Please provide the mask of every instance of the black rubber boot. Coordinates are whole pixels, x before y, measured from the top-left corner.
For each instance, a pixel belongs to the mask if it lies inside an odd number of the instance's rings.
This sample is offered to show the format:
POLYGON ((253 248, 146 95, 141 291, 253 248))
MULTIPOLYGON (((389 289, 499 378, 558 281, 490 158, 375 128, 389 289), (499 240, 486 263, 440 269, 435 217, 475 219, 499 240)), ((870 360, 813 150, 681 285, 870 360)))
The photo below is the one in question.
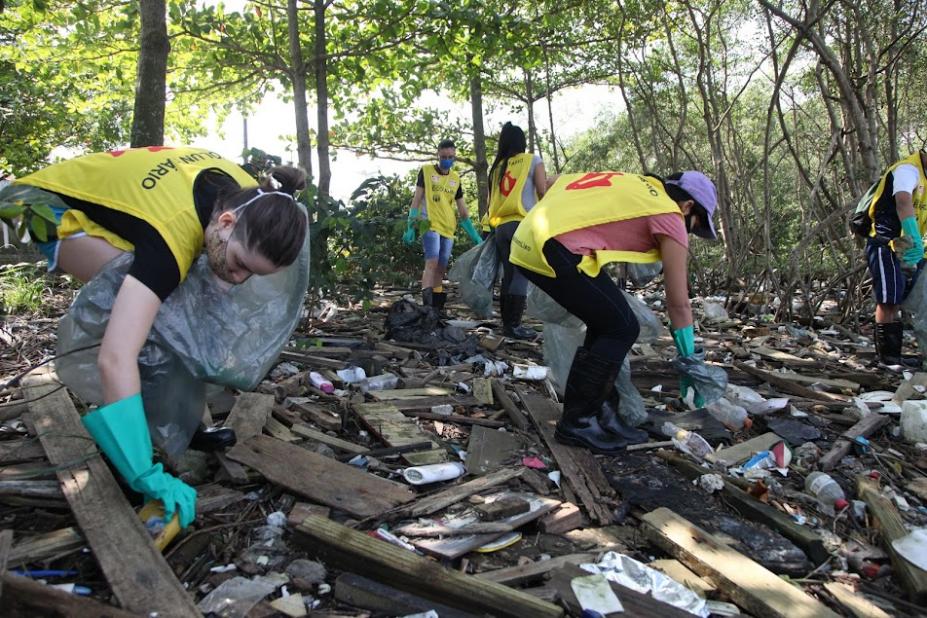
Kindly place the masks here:
POLYGON ((584 447, 595 453, 604 454, 616 454, 622 452, 630 442, 605 430, 599 423, 598 417, 602 404, 614 388, 614 378, 620 365, 591 353, 585 347, 579 347, 571 366, 565 389, 563 411, 563 416, 556 426, 555 439, 564 444, 584 447))
POLYGON ((526 296, 507 294, 500 299, 500 307, 503 326, 503 335, 511 338, 525 340, 536 338, 537 332, 532 329, 521 326, 522 317, 524 313, 526 305, 526 296))
POLYGON ((438 314, 443 314, 445 305, 447 298, 447 292, 433 292, 433 305, 435 309, 440 313, 438 314))
MULTIPOLYGON (((632 427, 624 423, 621 419, 618 413, 620 406, 620 396, 617 389, 613 389, 612 393, 602 404, 599 411, 598 418, 599 423, 606 431, 627 441, 627 445, 643 443, 649 441, 649 434, 644 430, 632 427)), ((617 376, 617 372, 611 380, 613 384, 617 376)))
POLYGON ((888 323, 877 323, 875 330, 875 341, 877 354, 881 362, 887 365, 900 365, 910 367, 917 367, 921 364, 915 359, 906 359, 902 357, 903 325, 901 322, 892 322, 888 323))
POLYGON ((205 452, 212 452, 230 448, 236 444, 237 440, 235 432, 232 428, 226 427, 212 427, 208 428, 201 423, 194 434, 189 446, 190 449, 205 452))
POLYGON ((429 287, 430 288, 422 288, 422 302, 423 306, 434 306, 434 295, 433 288, 429 287))

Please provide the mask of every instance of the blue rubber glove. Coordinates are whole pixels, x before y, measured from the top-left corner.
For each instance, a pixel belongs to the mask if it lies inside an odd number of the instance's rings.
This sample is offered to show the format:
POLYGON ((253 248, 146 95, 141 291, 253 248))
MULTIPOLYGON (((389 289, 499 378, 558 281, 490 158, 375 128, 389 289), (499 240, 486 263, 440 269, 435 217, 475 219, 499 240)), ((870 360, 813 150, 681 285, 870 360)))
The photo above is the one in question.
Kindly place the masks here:
POLYGON ((463 228, 475 245, 479 245, 483 241, 482 237, 478 234, 471 220, 468 218, 461 221, 461 227, 463 228))
MULTIPOLYGON (((687 358, 695 354, 694 327, 691 325, 672 331, 673 340, 679 356, 683 358, 687 358)), ((680 379, 680 394, 683 399, 687 397, 689 389, 692 388, 695 392, 694 403, 696 407, 701 408, 704 404, 704 397, 698 392, 689 376, 683 375, 680 379)))
POLYGON ((133 490, 143 494, 149 499, 161 500, 164 504, 166 521, 173 517, 174 511, 178 509, 181 527, 188 527, 195 518, 196 490, 175 477, 164 472, 162 464, 153 464, 153 448, 143 407, 141 393, 101 407, 81 418, 84 426, 124 479, 133 490))
POLYGON ((901 221, 903 234, 912 241, 913 245, 903 252, 903 261, 910 266, 916 266, 924 257, 925 250, 923 240, 916 218, 914 216, 910 216, 901 221))
POLYGON ((419 209, 415 208, 411 208, 407 220, 407 225, 406 230, 402 237, 404 244, 411 245, 414 243, 416 235, 416 229, 419 216, 419 209))

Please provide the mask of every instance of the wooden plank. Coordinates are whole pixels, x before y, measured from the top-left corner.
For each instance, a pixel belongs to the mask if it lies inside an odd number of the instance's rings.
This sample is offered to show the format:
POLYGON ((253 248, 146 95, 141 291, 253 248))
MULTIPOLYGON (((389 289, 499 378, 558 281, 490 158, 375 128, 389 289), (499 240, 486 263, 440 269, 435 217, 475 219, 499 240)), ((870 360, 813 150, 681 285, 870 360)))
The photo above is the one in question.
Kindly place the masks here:
POLYGON ((674 559, 661 559, 650 562, 647 566, 660 571, 703 597, 713 593, 717 588, 693 572, 680 562, 674 559))
POLYGON ((445 397, 450 395, 454 392, 446 388, 433 386, 426 386, 428 387, 405 389, 386 389, 374 391, 374 389, 368 393, 377 401, 401 400, 425 397, 434 397, 438 396, 445 397))
POLYGON ((26 439, 11 440, 0 442, 0 465, 8 465, 30 461, 38 459, 44 459, 45 455, 44 450, 39 442, 31 437, 26 439))
POLYGON ((587 450, 561 444, 554 439, 554 427, 561 415, 559 408, 547 399, 535 394, 525 396, 525 402, 529 415, 558 463, 563 479, 570 486, 593 520, 603 525, 610 523, 612 519, 612 512, 605 503, 606 494, 611 490, 601 486, 602 472, 595 459, 587 450))
POLYGON ((423 419, 460 424, 486 427, 498 429, 507 425, 503 422, 483 418, 471 417, 455 414, 445 415, 428 412, 422 412, 414 410, 401 410, 404 415, 423 419))
MULTIPOLYGON (((799 525, 791 518, 777 509, 756 499, 740 488, 726 480, 722 494, 726 502, 745 518, 762 523, 777 531, 800 548, 818 565, 829 559, 830 555, 825 546, 822 538, 809 527, 799 525)), ((707 471, 703 468, 675 453, 662 452, 657 455, 675 466, 689 479, 696 479, 707 471)))
POLYGON ((88 617, 101 618, 140 618, 150 615, 147 611, 130 612, 102 603, 91 598, 76 595, 41 584, 27 577, 17 576, 10 573, 0 573, 3 584, 3 617, 8 618, 33 618, 39 616, 46 618, 84 618, 88 617))
POLYGON ((392 405, 387 403, 362 403, 353 405, 354 410, 367 428, 389 446, 399 446, 427 441, 431 442, 433 446, 430 450, 403 453, 402 458, 412 465, 420 465, 443 462, 447 461, 447 453, 434 439, 431 435, 422 430, 417 424, 392 405))
POLYGON ((301 523, 304 519, 310 515, 315 515, 327 518, 330 516, 330 508, 328 507, 302 502, 296 502, 287 515, 287 524, 291 527, 295 527, 301 523))
POLYGON ((722 463, 727 466, 733 466, 745 461, 755 453, 767 450, 783 439, 771 431, 733 446, 721 450, 710 455, 705 458, 710 461, 722 463))
MULTIPOLYGON (((0 574, 5 573, 7 569, 7 565, 13 540, 13 531, 9 529, 0 530, 0 574)), ((2 590, 3 580, 0 578, 0 599, 2 599, 2 590)))
POLYGON ((776 372, 777 376, 800 385, 818 385, 841 391, 859 391, 861 387, 860 383, 840 378, 827 378, 823 376, 807 376, 792 372, 776 372))
POLYGON ((407 399, 396 399, 389 402, 401 411, 406 412, 415 411, 430 412, 432 407, 445 404, 469 408, 478 405, 478 401, 473 396, 456 394, 452 396, 420 397, 415 397, 407 399))
POLYGON ((927 603, 927 573, 902 557, 893 547, 892 542, 908 535, 908 531, 899 513, 890 500, 881 495, 877 481, 861 475, 857 480, 857 492, 860 499, 865 501, 879 531, 883 547, 890 554, 893 569, 901 583, 915 602, 921 604, 927 603))
POLYGON ((278 420, 272 416, 269 416, 266 421, 263 430, 269 435, 277 439, 288 442, 295 442, 299 440, 291 431, 291 430, 278 420))
POLYGON ((21 541, 13 546, 10 553, 9 561, 10 567, 18 567, 28 564, 42 561, 49 558, 82 548, 87 544, 77 528, 70 527, 50 532, 36 535, 21 541))
POLYGON ((822 471, 830 471, 850 452, 854 440, 858 437, 869 437, 890 421, 889 416, 875 413, 870 413, 839 436, 829 451, 818 461, 822 471))
POLYGON ((361 517, 375 516, 413 499, 415 495, 413 491, 404 485, 386 480, 297 446, 264 436, 256 436, 247 442, 238 444, 227 452, 228 457, 258 471, 271 481, 311 500, 346 512, 361 517))
POLYGON ((797 587, 786 582, 758 564, 725 545, 716 538, 665 507, 661 507, 641 517, 644 534, 662 549, 675 557, 696 573, 708 579, 743 608, 758 616, 782 618, 837 618, 838 615, 797 587))
POLYGON ((812 359, 801 358, 792 354, 764 346, 759 346, 755 347, 748 347, 749 352, 755 354, 767 359, 791 366, 798 366, 815 367, 819 366, 819 361, 812 359))
POLYGON ((343 573, 335 580, 334 591, 334 599, 352 606, 374 611, 385 615, 400 616, 423 613, 433 609, 442 618, 478 618, 477 614, 467 613, 398 589, 353 573, 343 573))
POLYGON ((524 414, 520 411, 506 391, 502 383, 496 380, 491 380, 491 387, 493 394, 506 413, 509 419, 515 427, 522 431, 527 431, 529 427, 529 423, 524 414))
POLYGON ((491 379, 483 378, 475 378, 473 381, 473 395, 479 404, 488 406, 493 405, 494 401, 492 389, 492 383, 491 379))
POLYGON ((816 391, 810 388, 794 383, 794 382, 782 377, 777 373, 766 371, 741 363, 734 362, 734 366, 739 370, 753 376, 771 385, 781 392, 794 395, 815 401, 832 402, 849 402, 849 398, 833 394, 816 391))
POLYGON ((582 527, 587 523, 581 511, 578 506, 572 503, 567 502, 560 505, 558 509, 540 519, 538 523, 538 527, 543 533, 559 535, 574 529, 582 527))
POLYGON ((540 560, 523 565, 510 567, 480 573, 476 576, 497 583, 513 586, 519 586, 542 578, 551 571, 567 564, 578 564, 594 562, 598 554, 592 553, 577 553, 552 558, 548 560, 540 560))
POLYGON ((225 421, 224 426, 232 428, 236 434, 237 442, 242 443, 260 434, 270 415, 275 401, 273 396, 260 393, 246 392, 239 395, 229 415, 225 421))
POLYGON ((24 381, 24 393, 30 401, 31 418, 50 462, 56 466, 62 466, 57 475, 75 518, 93 551, 103 573, 120 604, 128 610, 147 614, 155 610, 165 616, 200 616, 191 597, 176 578, 163 556, 154 546, 143 524, 129 504, 107 466, 96 453, 95 444, 84 428, 68 394, 45 374, 31 376, 24 381), (73 463, 86 459, 85 463, 73 463))
POLYGON ((405 591, 460 609, 506 618, 521 618, 528 616, 535 618, 559 618, 564 613, 561 608, 527 594, 502 585, 445 568, 431 560, 321 517, 311 516, 296 528, 292 539, 307 551, 318 554, 334 567, 356 573, 405 591))
POLYGON ((342 425, 341 418, 318 405, 306 402, 308 403, 291 403, 291 406, 297 410, 302 418, 318 425, 327 431, 339 431, 342 425))
POLYGON ((495 469, 512 457, 514 453, 521 445, 521 441, 510 433, 478 426, 474 426, 470 434, 467 449, 467 459, 466 463, 468 474, 480 475, 495 469))
POLYGON ((412 517, 417 517, 430 514, 457 503, 470 496, 509 481, 521 475, 524 468, 504 468, 487 475, 449 488, 420 500, 411 505, 402 511, 412 517))
POLYGON ((838 602, 852 613, 857 618, 890 618, 889 614, 868 600, 848 585, 838 582, 829 582, 824 584, 825 590, 832 595, 838 602))
POLYGON ((349 453, 360 454, 369 452, 368 448, 331 436, 302 424, 295 424, 290 428, 294 434, 305 437, 349 453))

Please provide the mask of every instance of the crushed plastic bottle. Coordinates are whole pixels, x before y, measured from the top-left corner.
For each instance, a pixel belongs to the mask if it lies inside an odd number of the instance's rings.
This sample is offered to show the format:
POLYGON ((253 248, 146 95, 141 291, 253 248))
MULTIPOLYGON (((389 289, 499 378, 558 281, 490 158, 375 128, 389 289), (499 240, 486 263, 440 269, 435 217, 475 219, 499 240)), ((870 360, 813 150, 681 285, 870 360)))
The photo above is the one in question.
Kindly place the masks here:
POLYGON ((327 394, 330 394, 334 392, 334 388, 333 384, 318 372, 310 372, 309 376, 309 380, 312 386, 327 394))
POLYGON ((361 381, 360 387, 363 392, 392 389, 398 385, 398 376, 389 373, 385 373, 380 375, 370 377, 361 381))
POLYGON ((807 476, 805 482, 805 488, 806 492, 816 497, 820 505, 822 511, 828 515, 834 516, 836 510, 841 510, 847 507, 849 504, 842 488, 831 476, 824 472, 816 471, 807 476))
POLYGON ((667 420, 662 426, 661 430, 664 435, 670 437, 675 447, 682 452, 691 455, 697 459, 702 460, 714 451, 710 444, 699 434, 681 428, 667 420))
POLYGON ((734 404, 725 398, 720 399, 706 406, 706 409, 711 416, 733 431, 738 431, 752 426, 752 422, 745 408, 734 404))

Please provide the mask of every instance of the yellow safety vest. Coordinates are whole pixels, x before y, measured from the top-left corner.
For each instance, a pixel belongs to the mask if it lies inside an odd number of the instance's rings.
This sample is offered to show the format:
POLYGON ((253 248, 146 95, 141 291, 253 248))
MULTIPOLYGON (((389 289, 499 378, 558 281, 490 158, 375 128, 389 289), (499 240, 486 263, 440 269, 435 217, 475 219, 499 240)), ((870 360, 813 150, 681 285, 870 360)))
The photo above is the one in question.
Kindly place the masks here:
MULTIPOLYGON (((52 165, 17 181, 116 210, 143 220, 150 224, 166 242, 177 263, 182 281, 202 249, 204 231, 198 218, 193 199, 194 181, 201 172, 208 169, 217 169, 229 175, 243 188, 256 186, 255 180, 236 164, 207 149, 185 147, 147 147, 90 154, 52 165)), ((70 209, 65 212, 57 229, 58 238, 65 238, 79 232, 102 238, 121 250, 134 251, 132 244, 96 223, 80 210, 70 209)))
MULTIPOLYGON (((550 277, 556 276, 543 254, 543 247, 548 240, 567 232, 613 222, 654 215, 674 213, 682 217, 678 204, 667 195, 661 182, 655 178, 637 174, 617 172, 593 172, 561 175, 545 196, 525 217, 519 225, 512 241, 510 259, 512 263, 550 277)), ((598 276, 601 267, 610 262, 650 263, 662 260, 659 248, 644 252, 617 250, 600 250, 583 257, 577 268, 592 277, 598 276)))
POLYGON ((913 205, 919 230, 922 236, 927 232, 927 185, 927 174, 924 169, 919 151, 892 164, 882 176, 869 208, 869 214, 872 224, 870 231, 870 237, 876 237, 876 211, 878 204, 884 193, 889 173, 898 167, 905 164, 913 165, 917 170, 919 175, 918 185, 914 190, 912 194, 913 205))
POLYGON ((424 183, 427 217, 431 225, 431 229, 446 238, 454 238, 457 222, 457 213, 455 196, 460 185, 460 177, 456 171, 450 170, 448 174, 441 174, 433 164, 427 164, 421 168, 424 183))
POLYGON ((510 221, 518 221, 524 218, 527 213, 522 200, 523 191, 531 170, 533 155, 529 153, 522 153, 510 157, 507 162, 505 174, 500 178, 495 174, 496 178, 489 179, 493 184, 489 209, 490 225, 496 227, 510 221))

